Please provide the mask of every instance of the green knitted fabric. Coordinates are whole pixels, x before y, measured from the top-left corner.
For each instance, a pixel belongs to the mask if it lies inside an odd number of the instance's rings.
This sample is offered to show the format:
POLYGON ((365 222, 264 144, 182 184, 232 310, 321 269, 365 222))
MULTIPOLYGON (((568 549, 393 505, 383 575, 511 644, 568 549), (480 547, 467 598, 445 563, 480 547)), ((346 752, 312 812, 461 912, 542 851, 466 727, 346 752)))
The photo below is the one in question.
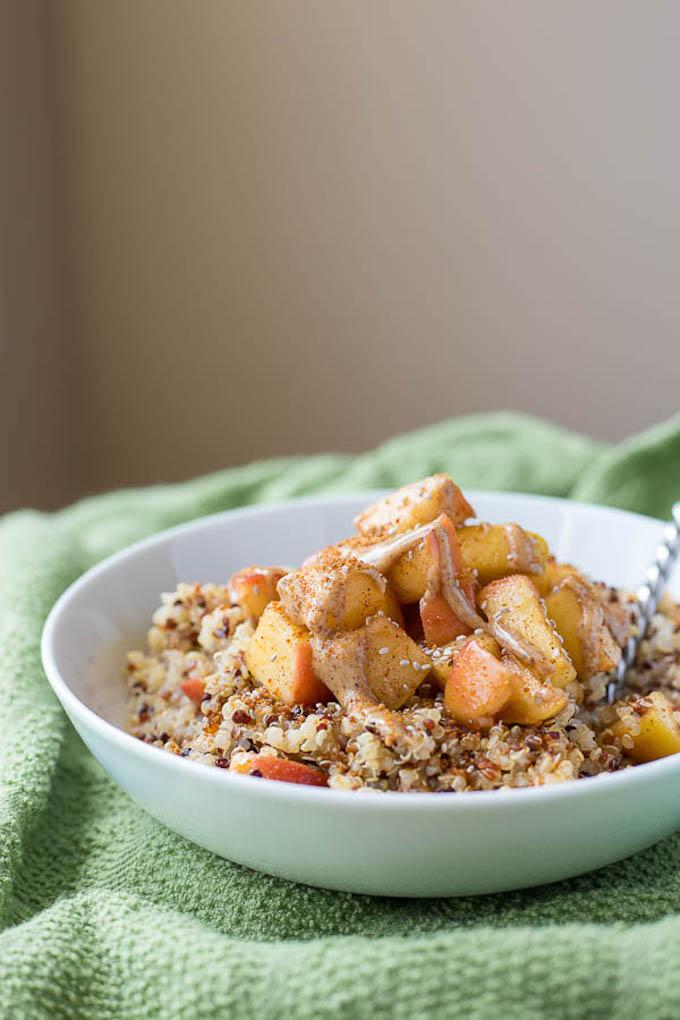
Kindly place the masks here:
POLYGON ((397 1018, 464 1017, 476 1020, 603 1017, 660 1019, 680 1017, 680 840, 678 835, 631 859, 594 874, 540 889, 489 897, 428 901, 381 900, 302 887, 255 873, 211 855, 165 830, 126 798, 81 745, 49 690, 40 665, 39 640, 44 618, 57 595, 94 561, 155 530, 219 509, 311 493, 397 485, 438 470, 448 471, 464 486, 572 495, 663 516, 680 490, 680 419, 612 449, 531 419, 503 414, 450 421, 394 440, 360 457, 338 455, 283 459, 225 471, 193 482, 95 497, 51 516, 27 511, 8 517, 0 527, 0 722, 0 1016, 16 1018, 211 1018, 397 1018))

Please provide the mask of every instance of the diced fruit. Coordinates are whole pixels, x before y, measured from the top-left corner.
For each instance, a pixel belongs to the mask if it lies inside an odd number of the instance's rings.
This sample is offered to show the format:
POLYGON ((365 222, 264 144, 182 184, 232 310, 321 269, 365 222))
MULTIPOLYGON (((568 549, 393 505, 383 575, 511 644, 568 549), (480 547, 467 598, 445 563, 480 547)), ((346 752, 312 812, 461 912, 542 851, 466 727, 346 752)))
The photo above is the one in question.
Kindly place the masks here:
POLYGON ((272 780, 291 783, 324 787, 328 785, 326 775, 322 770, 288 759, 276 757, 272 755, 258 755, 244 762, 232 765, 229 770, 240 773, 257 776, 272 780))
POLYGON ((581 576, 577 568, 569 564, 558 563, 554 557, 549 557, 546 563, 543 573, 532 578, 541 596, 545 597, 564 577, 574 574, 574 575, 581 576))
POLYGON ((447 714, 464 725, 473 728, 486 728, 492 725, 495 717, 508 702, 513 692, 512 676, 499 660, 499 649, 497 643, 485 634, 468 638, 453 663, 446 685, 444 696, 444 708, 447 714))
POLYGON ((442 516, 433 526, 433 530, 428 533, 411 549, 400 556, 391 568, 388 574, 395 595, 402 604, 409 604, 420 600, 428 588, 428 580, 432 572, 440 569, 441 563, 439 542, 434 531, 435 526, 443 529, 446 535, 453 570, 457 576, 463 572, 463 563, 457 536, 457 530, 446 516, 442 516))
POLYGON ((564 691, 549 684, 541 684, 528 669, 511 656, 501 652, 497 642, 487 634, 468 637, 454 658, 445 689, 444 702, 445 710, 458 721, 473 728, 486 728, 499 719, 511 724, 534 725, 554 717, 569 701, 564 691))
POLYGON ((374 696, 389 709, 399 709, 406 703, 430 672, 431 664, 429 658, 415 642, 394 622, 386 618, 376 616, 367 622, 365 630, 366 635, 364 665, 367 682, 374 696))
POLYGON ((243 569, 234 574, 229 581, 228 588, 232 601, 240 605, 245 615, 256 621, 260 618, 268 603, 278 599, 277 588, 278 581, 288 572, 284 567, 266 567, 252 566, 243 569))
POLYGON ((483 586, 499 578, 519 573, 540 575, 544 570, 548 557, 548 545, 541 536, 526 531, 516 524, 498 525, 478 524, 456 528, 460 551, 462 569, 468 573, 477 572, 479 584, 483 586))
POLYGON ((605 620, 604 610, 601 598, 589 583, 575 574, 567 574, 553 589, 546 599, 546 610, 564 640, 564 646, 571 659, 580 680, 585 680, 600 672, 608 672, 615 669, 620 659, 621 649, 615 642, 605 620))
POLYGON ((425 642, 430 646, 440 646, 445 645, 459 636, 469 634, 470 628, 463 624, 449 604, 442 593, 424 597, 421 604, 420 612, 425 642))
POLYGON ((461 573, 462 562, 455 528, 448 517, 442 515, 433 525, 431 531, 415 546, 400 557, 391 569, 389 577, 397 597, 406 604, 420 600, 420 614, 426 642, 431 645, 443 645, 462 634, 469 634, 472 628, 452 607, 444 592, 442 585, 447 575, 455 578, 464 598, 474 613, 475 586, 471 575, 461 573), (442 560, 442 540, 446 546, 446 556, 450 559, 449 570, 442 560))
POLYGON ((198 708, 202 701, 205 691, 205 684, 204 680, 196 678, 189 678, 180 685, 183 692, 198 708))
POLYGON ((680 752, 680 715, 666 696, 661 691, 655 691, 631 703, 640 731, 636 733, 632 732, 630 725, 625 719, 621 719, 610 728, 613 733, 620 738, 628 735, 632 741, 632 747, 626 749, 626 753, 635 761, 639 763, 648 762, 680 752))
POLYGON ((554 628, 548 619, 545 608, 532 581, 524 575, 516 575, 491 582, 479 593, 479 605, 486 614, 489 629, 500 645, 526 665, 542 680, 549 680, 556 686, 565 688, 576 679, 576 671, 554 628))
POLYGON ((401 556, 390 570, 389 575, 395 593, 400 602, 405 605, 418 602, 423 595, 427 587, 428 570, 431 566, 431 560, 424 538, 419 543, 401 556))
POLYGON ((307 629, 291 620, 280 602, 272 602, 266 607, 246 652, 246 664, 254 680, 265 687, 277 698, 289 704, 311 705, 328 700, 331 696, 327 688, 315 674, 309 633, 307 629))
POLYGON ((418 482, 407 485, 370 506, 355 519, 355 524, 361 535, 375 540, 406 531, 434 520, 442 514, 446 514, 455 524, 475 516, 472 507, 468 504, 459 488, 447 474, 435 474, 418 482))
POLYGON ((556 716, 567 705, 568 697, 565 691, 551 683, 542 683, 524 666, 512 656, 503 653, 501 658, 502 664, 513 674, 513 693, 499 715, 501 719, 509 724, 536 725, 556 716))
POLYGON ((467 638, 459 637, 445 646, 436 648, 429 653, 432 665, 432 671, 430 675, 429 680, 443 692, 446 686, 453 662, 457 657, 465 639, 467 638))
POLYGON ((314 631, 329 632, 340 630, 351 630, 361 627, 367 618, 381 612, 401 623, 401 613, 398 602, 385 578, 374 568, 351 555, 331 547, 308 561, 304 567, 289 573, 279 582, 278 592, 290 618, 314 631))

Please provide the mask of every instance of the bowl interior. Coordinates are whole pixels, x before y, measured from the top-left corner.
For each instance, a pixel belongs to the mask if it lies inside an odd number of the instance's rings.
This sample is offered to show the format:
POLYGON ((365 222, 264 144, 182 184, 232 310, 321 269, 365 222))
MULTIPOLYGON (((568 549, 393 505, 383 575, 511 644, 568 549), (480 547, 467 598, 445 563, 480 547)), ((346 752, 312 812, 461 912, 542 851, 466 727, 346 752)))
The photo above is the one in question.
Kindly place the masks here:
MULTIPOLYGON (((46 626, 45 648, 63 682, 83 704, 117 726, 124 725, 126 693, 123 677, 124 651, 142 646, 146 629, 163 591, 171 591, 178 581, 224 582, 234 570, 252 563, 298 564, 306 555, 352 532, 352 518, 373 496, 364 494, 347 497, 328 497, 275 506, 245 509, 200 520, 154 537, 100 564, 78 581, 59 601, 46 626)), ((517 521, 526 528, 544 535, 558 559, 575 563, 593 577, 614 585, 638 587, 663 529, 659 521, 631 514, 554 499, 523 495, 469 492, 479 518, 493 522, 517 521)), ((677 597, 680 593, 680 579, 677 574, 671 587, 677 597)))

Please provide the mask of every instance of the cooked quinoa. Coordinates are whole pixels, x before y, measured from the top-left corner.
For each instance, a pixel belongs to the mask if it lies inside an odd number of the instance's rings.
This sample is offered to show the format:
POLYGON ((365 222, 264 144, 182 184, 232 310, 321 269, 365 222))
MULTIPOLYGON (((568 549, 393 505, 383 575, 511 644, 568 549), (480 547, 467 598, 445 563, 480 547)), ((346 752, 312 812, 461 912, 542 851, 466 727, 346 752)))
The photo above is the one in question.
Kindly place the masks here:
MULTIPOLYGON (((619 770, 635 764, 628 755, 644 704, 639 697, 660 689, 680 711, 680 608, 666 598, 654 618, 627 678, 628 696, 611 707, 605 704, 606 674, 598 674, 587 682, 583 703, 577 704, 578 691, 571 691, 566 706, 555 718, 538 726, 495 724, 485 731, 470 730, 444 714, 442 693, 427 678, 400 711, 405 725, 395 739, 380 733, 361 709, 345 709, 336 701, 309 706, 287 704, 253 681, 246 665, 246 653, 255 628, 231 598, 227 587, 213 584, 180 584, 176 591, 164 595, 152 621, 145 650, 128 653, 127 676, 130 699, 130 733, 168 752, 226 770, 246 763, 257 755, 270 755, 308 764, 323 770, 331 789, 454 792, 543 785, 619 770), (200 681, 203 699, 196 703, 182 687, 192 680, 200 681), (617 737, 610 728, 618 720, 626 721, 626 733, 617 737)), ((611 589, 606 597, 612 606, 628 613, 631 602, 626 594, 611 589)), ((436 649, 436 656, 446 659, 447 649, 436 649)))

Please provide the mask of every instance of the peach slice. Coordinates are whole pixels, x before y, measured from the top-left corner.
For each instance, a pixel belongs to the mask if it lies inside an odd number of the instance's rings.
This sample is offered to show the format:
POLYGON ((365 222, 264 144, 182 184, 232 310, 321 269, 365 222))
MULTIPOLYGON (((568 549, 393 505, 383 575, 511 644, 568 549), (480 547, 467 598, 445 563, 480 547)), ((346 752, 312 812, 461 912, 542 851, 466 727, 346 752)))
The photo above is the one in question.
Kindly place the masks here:
POLYGON ((459 636, 471 633, 476 620, 475 597, 475 583, 470 575, 461 576, 461 557, 455 529, 447 518, 441 518, 441 525, 435 528, 425 539, 425 549, 431 565, 428 575, 428 587, 420 602, 420 612, 425 640, 429 645, 444 645, 459 636), (455 596, 458 604, 452 605, 451 598, 455 596))
POLYGON ((292 760, 263 754, 229 766, 231 771, 283 782, 324 787, 328 785, 327 778, 323 770, 292 760))
POLYGON ((501 711, 500 717, 505 723, 524 725, 536 725, 554 717, 565 708, 568 702, 568 696, 564 690, 549 683, 542 683, 524 666, 512 656, 503 653, 500 660, 512 675, 513 693, 501 711))
POLYGON ((232 601, 240 605, 245 615, 256 621, 260 618, 269 602, 278 599, 277 586, 278 582, 288 571, 282 567, 271 567, 249 566, 235 573, 231 578, 228 584, 229 595, 232 601))
POLYGON ((441 570, 441 557, 439 543, 434 529, 441 528, 445 533, 454 572, 457 576, 463 572, 463 563, 456 529, 447 517, 443 515, 432 523, 432 529, 415 545, 400 556, 389 570, 388 575, 394 592, 400 603, 406 605, 419 601, 428 589, 428 580, 434 570, 441 570))
POLYGON ((600 672, 609 672, 615 669, 620 661, 621 650, 614 640, 605 620, 604 606, 599 594, 586 580, 574 573, 565 575, 546 598, 546 607, 548 615, 555 624, 564 641, 564 646, 572 661, 580 680, 586 680, 600 672))
POLYGON ((524 575, 514 575, 491 582, 479 594, 478 601, 488 620, 488 629, 502 647, 530 668, 540 680, 549 680, 556 686, 565 688, 576 679, 576 671, 554 627, 548 619, 545 607, 532 581, 524 575))
POLYGON ((570 564, 558 563, 554 557, 550 556, 547 561, 543 573, 532 578, 537 589, 540 595, 544 597, 548 595, 557 584, 566 576, 573 575, 581 576, 577 568, 570 564))
POLYGON ((181 683, 180 687, 185 695, 195 704, 196 708, 199 708, 205 693, 205 681, 197 678, 190 678, 181 683))
POLYGON ((353 630, 361 627, 369 616, 382 613, 401 622, 401 610, 387 579, 374 567, 363 562, 351 554, 331 546, 306 562, 305 566, 289 573, 278 582, 278 594, 291 619, 315 632, 328 633, 339 630, 353 630))
POLYGON ((431 645, 442 645, 462 634, 469 634, 472 630, 470 614, 476 615, 475 606, 475 585, 472 577, 461 573, 462 561, 455 528, 449 518, 443 515, 432 523, 432 529, 412 548, 401 555, 390 570, 389 577, 397 598, 406 605, 420 600, 420 615, 426 642, 431 645), (445 594, 446 582, 457 586, 461 602, 466 602, 469 609, 468 620, 462 619, 445 594), (447 565, 442 558, 442 541, 446 547, 446 558, 451 561, 447 565))
POLYGON ((471 574, 476 573, 479 584, 483 586, 499 578, 520 573, 540 576, 544 571, 548 558, 548 545, 541 536, 526 531, 517 524, 494 525, 484 523, 456 528, 461 558, 461 570, 471 574))
POLYGON ((474 516, 474 511, 450 476, 443 474, 436 474, 422 480, 405 486, 370 506, 354 519, 359 534, 376 541, 382 538, 404 532, 432 521, 442 514, 446 514, 455 524, 474 516))
POLYGON ((332 694, 315 673, 309 632, 302 626, 290 620, 281 602, 272 602, 266 607, 246 652, 246 665, 256 683, 262 684, 278 699, 290 704, 312 705, 330 700, 332 694))
POLYGON ((430 672, 431 664, 429 658, 415 642, 393 621, 385 617, 376 616, 366 623, 365 634, 364 670, 368 686, 377 700, 392 710, 402 708, 430 672))
MULTIPOLYGON (((420 605, 420 614, 425 642, 429 646, 444 646, 459 636, 471 634, 471 628, 465 624, 451 607, 446 598, 442 593, 424 596, 420 605)), ((465 596, 474 600, 474 586, 468 581, 463 589, 465 596)))
POLYGON ((513 693, 513 677, 500 661, 498 644, 486 635, 475 635, 465 641, 451 668, 444 693, 444 709, 447 714, 467 727, 477 729, 490 727, 497 715, 509 701, 513 693))
POLYGON ((434 685, 443 692, 446 686, 453 663, 459 654, 466 637, 461 636, 444 646, 439 646, 434 649, 427 649, 427 654, 431 657, 432 669, 429 679, 434 685))
POLYGON ((634 733, 622 718, 609 729, 618 737, 628 734, 633 742, 632 748, 625 750, 631 759, 639 763, 648 762, 680 752, 680 712, 661 691, 655 691, 633 702, 632 706, 635 710, 640 732, 634 733))

